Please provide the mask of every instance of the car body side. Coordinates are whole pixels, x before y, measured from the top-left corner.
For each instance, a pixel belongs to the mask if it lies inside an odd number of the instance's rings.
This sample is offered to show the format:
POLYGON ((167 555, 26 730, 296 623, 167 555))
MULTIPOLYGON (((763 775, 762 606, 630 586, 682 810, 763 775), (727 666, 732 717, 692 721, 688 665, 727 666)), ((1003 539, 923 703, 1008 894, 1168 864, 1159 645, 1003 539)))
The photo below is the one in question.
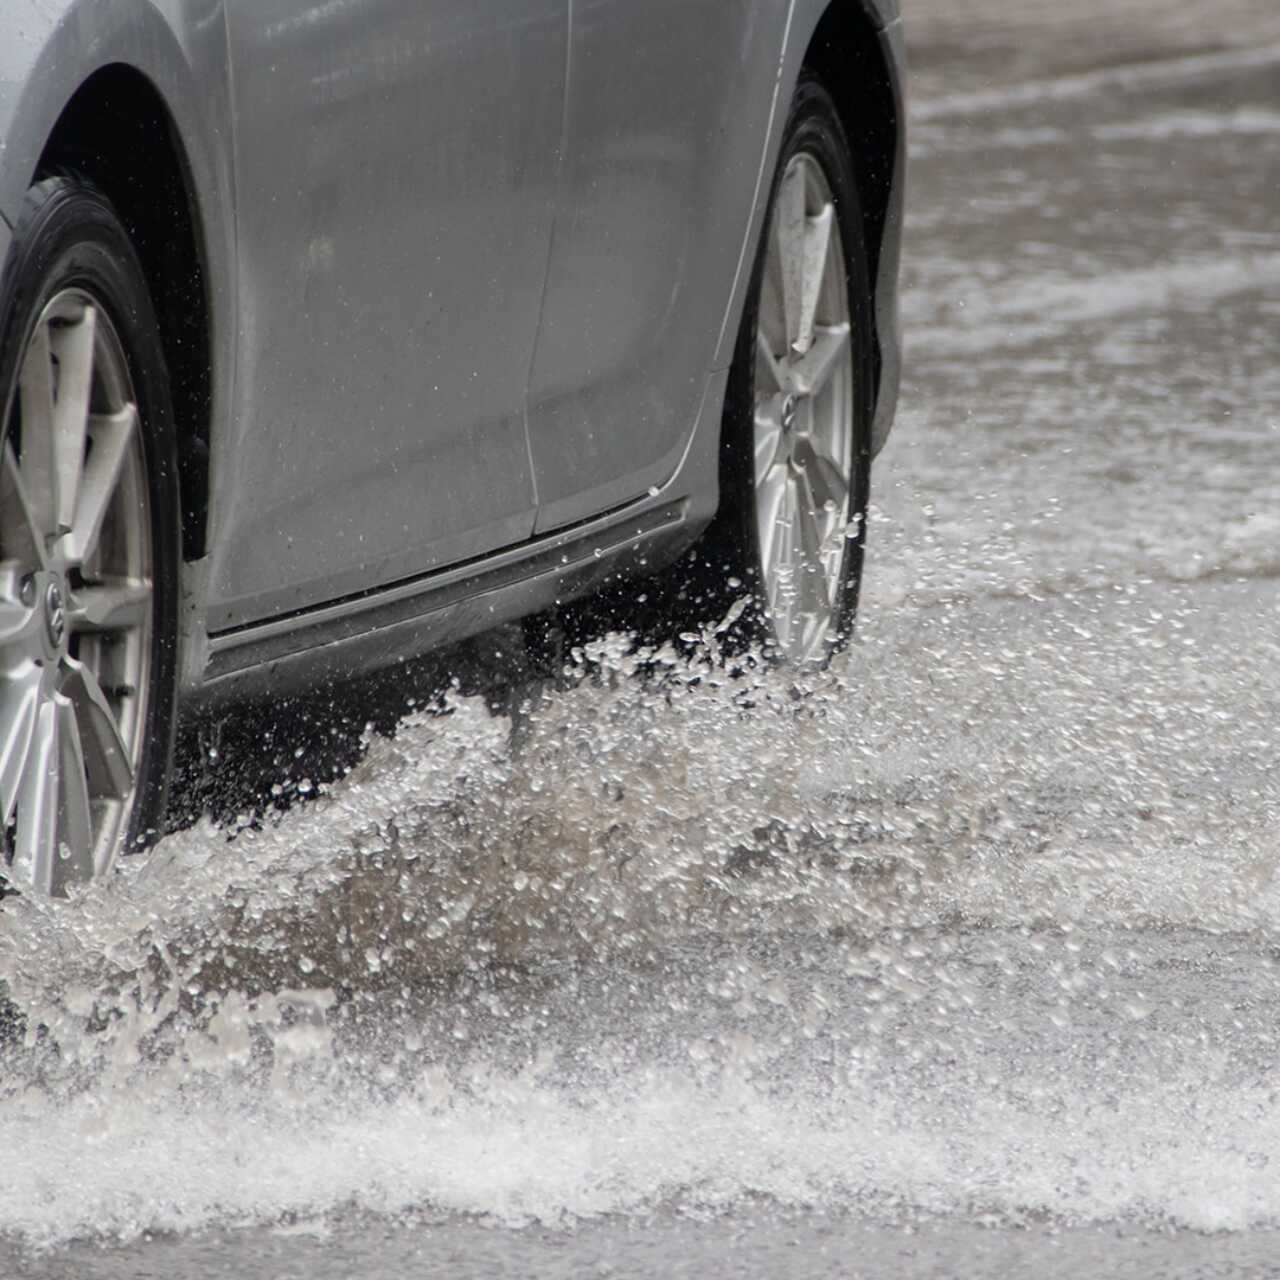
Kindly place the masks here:
POLYGON ((617 576, 653 568, 685 550, 716 510, 721 405, 789 96, 806 58, 826 60, 828 73, 850 69, 846 126, 861 172, 876 314, 876 389, 872 441, 878 451, 892 421, 898 383, 897 273, 901 223, 903 156, 902 38, 896 0, 797 0, 778 6, 778 35, 770 56, 773 78, 741 85, 767 126, 755 140, 752 163, 734 172, 731 189, 714 193, 733 241, 729 273, 701 287, 715 291, 714 312, 720 317, 713 355, 693 400, 693 420, 676 424, 684 442, 669 457, 670 474, 621 506, 477 560, 451 565, 372 595, 211 636, 207 616, 209 568, 228 533, 222 481, 246 424, 233 420, 242 321, 236 283, 236 136, 253 122, 235 120, 225 10, 221 0, 8 0, 0 43, 0 262, 13 220, 68 105, 93 75, 125 67, 152 87, 167 116, 189 205, 205 313, 207 392, 191 412, 205 419, 179 428, 204 435, 207 452, 196 457, 191 502, 203 501, 184 543, 184 691, 198 701, 341 674, 467 634, 593 589, 617 576))

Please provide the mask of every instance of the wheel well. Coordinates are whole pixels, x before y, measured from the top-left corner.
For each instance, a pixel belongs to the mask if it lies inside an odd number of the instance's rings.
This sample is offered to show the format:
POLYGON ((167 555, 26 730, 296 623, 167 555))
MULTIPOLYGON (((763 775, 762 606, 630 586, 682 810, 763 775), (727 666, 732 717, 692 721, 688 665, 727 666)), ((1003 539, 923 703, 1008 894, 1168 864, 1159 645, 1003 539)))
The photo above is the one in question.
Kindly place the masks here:
MULTIPOLYGON (((817 26, 804 58, 804 65, 819 76, 832 96, 850 144, 863 219, 870 282, 874 291, 877 282, 897 150, 900 108, 878 34, 861 5, 854 0, 833 0, 817 26)), ((880 350, 877 342, 875 359, 877 384, 880 371, 880 350)))
POLYGON ((193 196, 186 158, 170 113, 152 83, 131 67, 116 64, 99 70, 82 85, 64 109, 41 155, 35 179, 70 172, 93 183, 113 204, 138 252, 156 313, 169 375, 178 432, 184 558, 191 560, 204 555, 208 505, 208 457, 211 392, 211 367, 209 309, 201 227, 193 196))

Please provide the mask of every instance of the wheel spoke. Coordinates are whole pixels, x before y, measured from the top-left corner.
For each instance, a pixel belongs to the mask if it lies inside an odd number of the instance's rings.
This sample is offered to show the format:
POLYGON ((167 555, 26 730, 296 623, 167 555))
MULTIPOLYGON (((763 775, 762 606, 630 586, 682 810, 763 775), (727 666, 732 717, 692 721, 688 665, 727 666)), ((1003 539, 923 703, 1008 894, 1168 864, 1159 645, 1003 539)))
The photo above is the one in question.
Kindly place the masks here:
POLYGON ((834 206, 828 202, 817 215, 804 218, 802 228, 800 305, 794 347, 797 354, 805 355, 813 342, 816 311, 826 271, 834 221, 834 206))
POLYGON ((754 472, 755 484, 760 485, 777 456, 779 443, 782 435, 782 428, 776 414, 771 411, 772 400, 757 404, 754 422, 755 431, 754 472))
POLYGON ((41 321, 33 333, 24 357, 19 379, 19 400, 22 423, 22 468, 32 526, 39 538, 51 536, 56 532, 57 510, 57 469, 54 451, 54 377, 48 325, 41 321))
POLYGON ((785 375, 774 353, 772 343, 763 326, 757 323, 757 344, 756 383, 757 388, 764 391, 777 392, 786 390, 785 375))
POLYGON ((93 445, 84 473, 73 524, 64 541, 62 550, 67 562, 74 565, 83 563, 95 547, 106 514, 120 478, 136 426, 136 414, 132 406, 111 415, 94 415, 90 420, 90 429, 93 445))
POLYGON ((0 459, 0 555, 7 559, 15 560, 27 568, 46 568, 46 556, 44 540, 36 512, 28 493, 11 444, 5 441, 0 459))
POLYGON ((84 665, 72 659, 65 659, 62 692, 74 710, 77 732, 78 750, 82 750, 82 770, 87 777, 90 793, 96 798, 123 800, 133 787, 133 777, 128 754, 113 714, 96 678, 84 665))
POLYGON ((761 563, 772 590, 777 564, 777 553, 782 533, 789 480, 786 465, 774 465, 768 469, 763 477, 757 481, 757 518, 759 534, 761 563))
POLYGON ((769 578, 768 602, 778 639, 784 648, 790 645, 795 598, 795 527, 796 501, 794 482, 787 467, 781 467, 784 477, 783 485, 784 495, 777 523, 775 547, 769 578))
POLYGON ((153 591, 149 582, 126 578, 105 578, 96 582, 80 587, 72 596, 68 613, 68 622, 73 631, 115 631, 131 629, 142 625, 146 619, 153 591))
POLYGON ((0 827, 6 826, 11 818, 18 793, 29 759, 40 701, 39 670, 33 666, 25 680, 6 680, 0 683, 0 827))
POLYGON ((799 550, 795 584, 793 613, 796 633, 792 642, 793 659, 801 661, 813 656, 815 635, 825 628, 830 619, 832 596, 832 587, 823 553, 823 523, 821 515, 813 507, 811 493, 806 492, 804 477, 797 479, 799 501, 796 522, 799 550))
POLYGON ((92 383, 96 313, 93 307, 85 307, 80 321, 50 331, 51 348, 58 365, 58 384, 53 410, 53 435, 52 440, 56 478, 55 529, 62 534, 71 528, 77 506, 84 468, 92 383))
POLYGON ((58 778, 58 725, 57 708, 53 700, 44 700, 39 707, 31 746, 19 790, 17 805, 18 818, 14 856, 14 868, 20 879, 45 894, 52 892, 57 854, 58 778))
POLYGON ((813 453, 802 473, 805 489, 801 519, 809 526, 804 531, 805 554, 811 578, 810 596, 815 599, 815 609, 828 614, 835 608, 844 555, 843 531, 847 515, 847 484, 837 465, 824 455, 813 453))
POLYGON ((796 393, 813 397, 821 393, 829 383, 840 362, 850 360, 851 338, 849 324, 821 326, 814 331, 812 344, 805 355, 791 367, 792 384, 796 393))
POLYGON ((804 468, 800 468, 796 474, 797 502, 797 513, 796 518, 802 562, 805 570, 809 571, 819 567, 822 547, 822 510, 814 491, 811 474, 804 468))
POLYGON ((778 192, 775 214, 775 242, 779 260, 786 337, 788 351, 804 352, 805 347, 801 346, 805 269, 805 175, 798 165, 785 173, 778 192))
POLYGON ((50 891, 56 894, 65 893, 68 883, 90 879, 95 869, 93 865, 92 818, 89 784, 76 713, 69 701, 56 697, 54 703, 58 720, 58 830, 59 842, 58 857, 50 891))
POLYGON ((848 480, 835 460, 818 448, 811 436, 796 443, 795 457, 802 469, 808 491, 813 500, 815 511, 823 511, 829 503, 837 516, 842 517, 846 509, 849 488, 848 480))

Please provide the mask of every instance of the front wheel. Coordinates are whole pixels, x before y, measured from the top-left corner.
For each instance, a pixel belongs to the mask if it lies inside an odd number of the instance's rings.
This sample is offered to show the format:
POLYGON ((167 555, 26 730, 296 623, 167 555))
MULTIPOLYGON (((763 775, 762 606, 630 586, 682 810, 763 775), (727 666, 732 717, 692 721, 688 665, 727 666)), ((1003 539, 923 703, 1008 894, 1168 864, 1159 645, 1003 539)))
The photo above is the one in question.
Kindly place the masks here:
POLYGON ((739 631, 773 655, 799 665, 823 662, 847 640, 852 626, 861 574, 870 459, 871 305, 861 217, 847 140, 831 98, 818 80, 806 77, 800 81, 785 130, 765 228, 744 313, 726 402, 720 509, 702 564, 718 579, 709 595, 726 599, 736 590, 750 595, 739 631))
POLYGON ((179 532, 174 432, 163 356, 141 267, 119 219, 101 193, 72 179, 55 177, 33 187, 18 221, 0 285, 0 859, 0 872, 19 888, 56 895, 107 870, 123 845, 144 841, 162 816, 172 743, 179 532))

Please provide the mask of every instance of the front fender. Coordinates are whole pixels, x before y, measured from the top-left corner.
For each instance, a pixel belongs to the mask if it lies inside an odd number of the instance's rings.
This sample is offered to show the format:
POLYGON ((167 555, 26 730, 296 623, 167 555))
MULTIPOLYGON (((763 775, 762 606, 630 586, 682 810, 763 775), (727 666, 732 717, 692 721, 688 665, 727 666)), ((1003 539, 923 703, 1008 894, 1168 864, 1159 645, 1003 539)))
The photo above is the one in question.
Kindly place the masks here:
POLYGON ((166 107, 183 154, 211 310, 209 319, 214 409, 223 404, 234 369, 234 166, 225 21, 222 0, 0 0, 0 218, 13 225, 51 135, 69 102, 90 77, 105 68, 124 66, 148 80, 166 107))
POLYGON ((4 0, 0 13, 0 214, 11 226, 49 138, 68 102, 94 72, 121 63, 148 78, 168 108, 185 154, 189 179, 203 229, 209 281, 215 297, 229 279, 233 237, 233 173, 225 31, 221 0, 4 0))
POLYGON ((89 76, 104 67, 121 63, 139 71, 156 87, 173 117, 187 154, 193 184, 204 208, 229 199, 231 166, 225 34, 220 0, 5 0, 0 18, 0 211, 11 224, 49 137, 68 101, 89 76))
POLYGON ((875 269, 872 283, 875 297, 876 339, 879 366, 872 431, 872 453, 884 446, 896 408, 900 377, 901 351, 898 312, 898 274, 901 237, 905 152, 903 80, 905 55, 899 0, 790 0, 777 70, 767 139, 762 149, 752 213, 717 346, 715 369, 726 369, 732 359, 756 246, 762 233, 769 179, 776 163, 792 90, 800 75, 803 59, 828 8, 840 3, 858 7, 866 17, 883 60, 894 101, 897 134, 888 174, 889 189, 879 241, 875 248, 875 269))

